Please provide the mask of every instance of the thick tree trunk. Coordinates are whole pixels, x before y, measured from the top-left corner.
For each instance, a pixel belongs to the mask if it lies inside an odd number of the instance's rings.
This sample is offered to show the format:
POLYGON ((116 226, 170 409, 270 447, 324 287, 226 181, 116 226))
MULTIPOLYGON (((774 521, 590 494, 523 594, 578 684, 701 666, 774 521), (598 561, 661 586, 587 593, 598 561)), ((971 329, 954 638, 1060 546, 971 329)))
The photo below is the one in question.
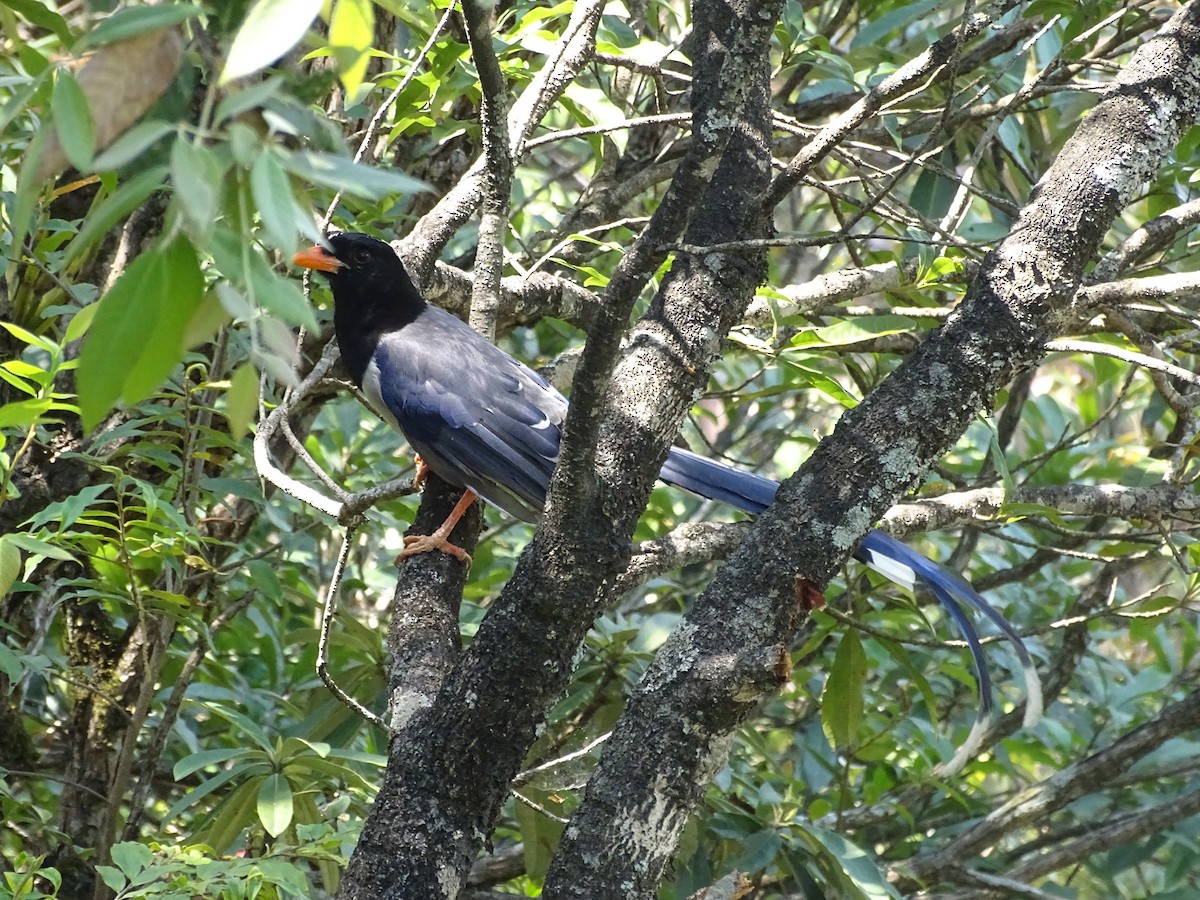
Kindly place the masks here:
POLYGON ((748 537, 659 652, 608 744, 582 804, 567 829, 544 895, 549 897, 651 896, 682 830, 709 780, 724 763, 734 733, 773 682, 799 619, 795 577, 825 584, 869 526, 957 440, 972 419, 1014 372, 1039 360, 1045 344, 1070 320, 1074 295, 1112 220, 1144 185, 1200 109, 1200 7, 1192 3, 1173 18, 1160 35, 1139 50, 1112 91, 1085 120, 1041 182, 1007 239, 988 257, 958 312, 862 404, 845 415, 832 435, 781 489, 775 506, 757 520, 748 537))
MULTIPOLYGON (((594 323, 573 391, 573 408, 544 523, 468 650, 447 677, 433 705, 410 716, 391 746, 388 770, 339 894, 344 898, 454 897, 462 890, 471 863, 485 841, 548 708, 566 686, 577 648, 610 594, 606 584, 625 566, 631 534, 655 480, 658 466, 695 393, 702 388, 722 337, 743 310, 763 275, 762 260, 733 260, 725 271, 690 260, 655 305, 685 308, 690 284, 705 295, 683 330, 663 342, 663 322, 648 321, 634 338, 645 345, 605 398, 606 375, 635 297, 664 254, 660 244, 679 239, 708 184, 751 92, 759 121, 749 131, 759 143, 753 154, 733 141, 734 165, 750 168, 765 191, 769 174, 763 59, 779 7, 749 5, 725 22, 713 17, 711 62, 699 61, 697 69, 708 73, 695 87, 695 141, 659 211, 609 287, 608 302, 594 323)), ((741 192, 722 192, 721 207, 739 223, 751 215, 741 192)), ((721 232, 713 226, 704 235, 711 240, 721 232)))

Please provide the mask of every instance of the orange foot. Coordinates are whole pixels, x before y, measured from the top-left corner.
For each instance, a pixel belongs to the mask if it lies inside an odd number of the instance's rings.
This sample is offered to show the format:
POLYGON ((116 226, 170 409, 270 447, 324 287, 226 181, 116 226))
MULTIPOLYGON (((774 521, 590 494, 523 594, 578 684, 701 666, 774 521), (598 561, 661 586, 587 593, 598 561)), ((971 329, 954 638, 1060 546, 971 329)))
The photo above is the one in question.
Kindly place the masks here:
POLYGON ((466 551, 450 542, 448 538, 460 519, 476 498, 473 491, 467 490, 445 521, 433 534, 426 536, 407 536, 403 539, 405 547, 396 558, 396 564, 409 557, 426 552, 437 551, 446 552, 470 566, 471 556, 466 551))
POLYGON ((436 535, 407 536, 402 539, 406 547, 398 554, 396 560, 397 564, 402 560, 423 553, 435 551, 446 552, 470 566, 472 558, 464 549, 436 535))

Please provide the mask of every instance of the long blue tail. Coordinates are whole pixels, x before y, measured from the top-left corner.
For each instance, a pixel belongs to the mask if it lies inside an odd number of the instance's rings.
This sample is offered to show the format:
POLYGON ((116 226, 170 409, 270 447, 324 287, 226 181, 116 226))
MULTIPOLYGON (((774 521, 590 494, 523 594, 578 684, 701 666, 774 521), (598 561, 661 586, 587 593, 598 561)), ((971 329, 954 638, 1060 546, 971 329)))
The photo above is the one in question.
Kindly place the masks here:
MULTIPOLYGON (((979 716, 970 738, 956 756, 958 766, 972 755, 993 709, 992 685, 986 657, 977 631, 963 609, 963 604, 988 618, 1012 645, 1022 666, 1027 694, 1025 726, 1035 724, 1042 712, 1041 686, 1032 660, 1022 639, 1003 617, 995 610, 962 578, 880 531, 870 531, 855 552, 855 557, 891 580, 911 590, 919 582, 928 588, 956 625, 972 657, 980 695, 979 716)), ((779 484, 771 479, 726 465, 679 448, 672 448, 660 472, 662 481, 709 499, 719 500, 750 514, 760 514, 773 502, 779 484)), ((942 767, 944 772, 956 766, 952 763, 942 767)))

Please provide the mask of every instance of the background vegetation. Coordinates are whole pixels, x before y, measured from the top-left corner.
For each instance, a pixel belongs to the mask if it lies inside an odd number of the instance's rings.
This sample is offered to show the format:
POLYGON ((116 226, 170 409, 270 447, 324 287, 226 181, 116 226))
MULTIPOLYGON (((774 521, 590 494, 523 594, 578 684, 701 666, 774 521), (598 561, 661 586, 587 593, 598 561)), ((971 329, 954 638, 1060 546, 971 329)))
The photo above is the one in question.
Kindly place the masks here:
MULTIPOLYGON (((154 4, 12 0, 0 9, 0 266, 0 778, 2 897, 280 897, 332 895, 387 763, 385 733, 334 697, 315 674, 320 618, 344 532, 330 516, 277 489, 255 462, 253 430, 320 359, 331 329, 328 292, 307 287, 286 262, 326 224, 400 238, 435 300, 467 315, 479 244, 500 217, 505 291, 492 315, 502 345, 531 364, 550 364, 565 389, 592 305, 657 206, 691 141, 692 13, 683 2, 605 3, 579 74, 536 116, 515 99, 560 61, 583 7, 503 1, 495 11, 491 63, 474 58, 459 10, 387 0, 221 0, 154 4), (433 238, 433 223, 497 138, 517 146, 505 210, 487 204, 433 238), (528 133, 488 135, 479 122, 486 97, 495 122, 529 122, 528 133), (487 91, 495 65, 505 92, 487 91)), ((790 648, 792 678, 746 724, 684 833, 660 894, 683 898, 724 878, 725 897, 927 896, 1194 897, 1200 864, 1197 724, 1197 329, 1195 128, 1114 224, 1080 294, 1082 310, 1037 368, 1018 374, 891 520, 921 550, 960 569, 1027 638, 1047 685, 1048 713, 1036 728, 1019 728, 1019 712, 999 719, 982 754, 951 778, 936 769, 967 735, 977 701, 967 658, 939 612, 850 565, 790 648)), ((771 38, 773 154, 781 167, 870 90, 975 15, 988 18, 953 59, 837 137, 809 175, 776 205, 768 278, 729 340, 683 437, 694 448, 782 478, 949 313, 1079 122, 1176 5, 1138 2, 961 4, 883 1, 785 3, 771 38)), ((593 627, 466 890, 536 895, 563 827, 630 690, 730 547, 693 527, 738 516, 661 487, 638 524, 639 542, 675 533, 684 549, 673 565, 647 565, 593 627)), ((333 377, 289 402, 290 420, 262 450, 334 509, 352 493, 412 474, 405 448, 333 377)), ((354 535, 329 648, 331 676, 378 716, 388 707, 384 638, 397 576, 391 563, 418 499, 393 492, 354 535)), ((490 510, 464 591, 460 630, 468 643, 533 532, 490 510)), ((1012 658, 994 643, 997 689, 1006 712, 1022 699, 1012 658)), ((668 265, 664 263, 638 303, 642 313, 668 265)))

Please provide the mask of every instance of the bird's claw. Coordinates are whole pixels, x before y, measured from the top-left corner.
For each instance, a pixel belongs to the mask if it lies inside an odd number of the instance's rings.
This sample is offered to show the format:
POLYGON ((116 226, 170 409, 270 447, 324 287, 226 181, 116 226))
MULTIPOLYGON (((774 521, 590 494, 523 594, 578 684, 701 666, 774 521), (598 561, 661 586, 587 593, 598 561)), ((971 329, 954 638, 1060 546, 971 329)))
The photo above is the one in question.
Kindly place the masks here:
POLYGON ((472 560, 471 555, 461 548, 449 541, 445 536, 433 535, 410 535, 403 538, 404 548, 395 559, 397 565, 404 559, 427 552, 440 551, 453 556, 469 566, 472 560))

